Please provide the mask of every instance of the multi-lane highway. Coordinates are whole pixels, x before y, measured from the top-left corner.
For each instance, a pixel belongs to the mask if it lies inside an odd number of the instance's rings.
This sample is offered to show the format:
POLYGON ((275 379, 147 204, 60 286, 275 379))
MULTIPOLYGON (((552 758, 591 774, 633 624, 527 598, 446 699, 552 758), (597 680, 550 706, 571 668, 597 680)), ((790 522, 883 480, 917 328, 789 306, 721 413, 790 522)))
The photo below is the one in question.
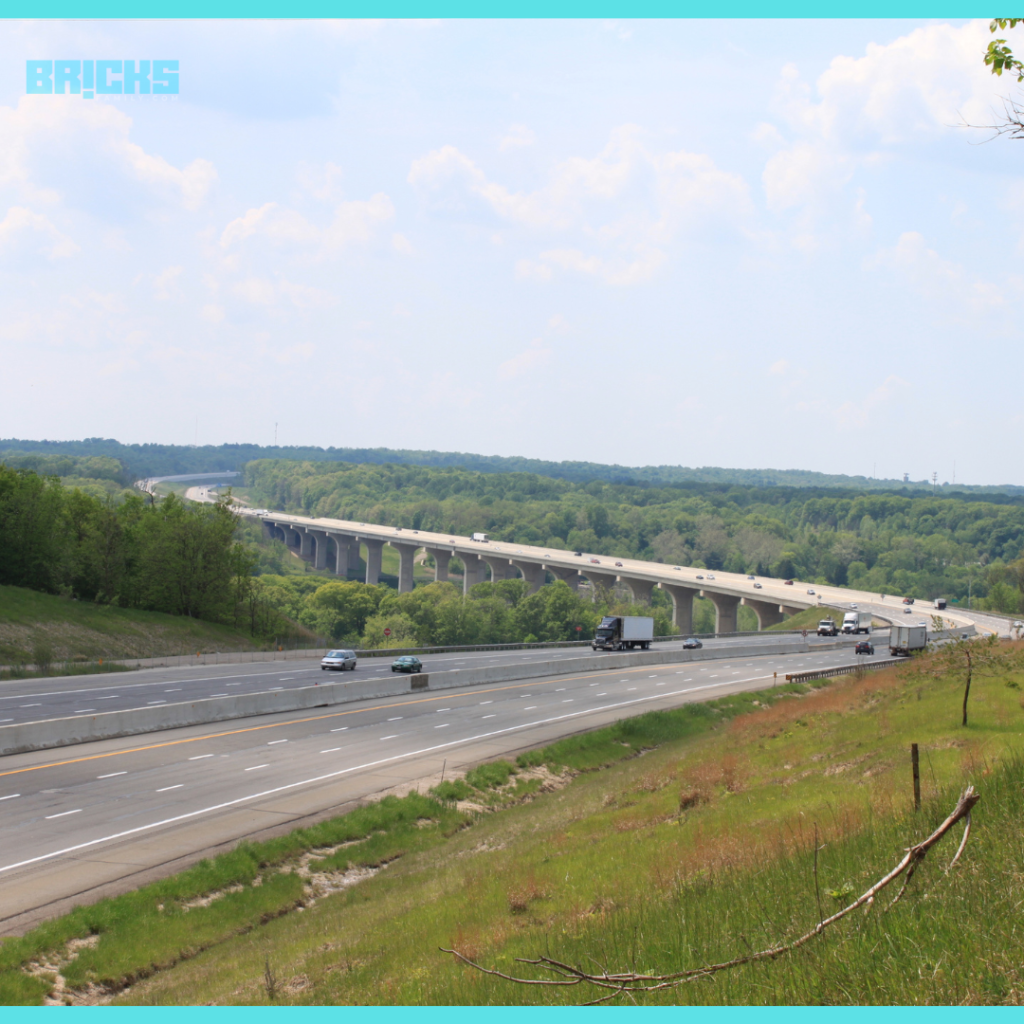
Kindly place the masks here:
MULTIPOLYGON (((126 673, 22 680, 0 683, 0 725, 11 725, 84 715, 311 686, 322 681, 360 682, 390 676, 391 657, 373 657, 360 660, 355 671, 342 673, 322 672, 318 659, 177 668, 155 668, 126 673)), ((423 655, 424 671, 431 672, 539 662, 557 662, 592 654, 590 647, 579 647, 423 655)), ((728 650, 730 646, 750 643, 753 638, 748 636, 705 641, 707 650, 728 650)), ((756 643, 791 641, 791 635, 769 633, 756 638, 756 643)), ((680 649, 681 641, 655 644, 658 650, 680 649)))
POLYGON ((603 670, 355 703, 303 713, 272 715, 0 759, 0 933, 18 932, 40 918, 167 873, 239 839, 286 830, 395 787, 435 784, 443 767, 449 774, 482 759, 507 754, 647 710, 772 685, 773 675, 850 663, 857 657, 847 650, 812 650, 805 654, 731 658, 611 671, 603 670))

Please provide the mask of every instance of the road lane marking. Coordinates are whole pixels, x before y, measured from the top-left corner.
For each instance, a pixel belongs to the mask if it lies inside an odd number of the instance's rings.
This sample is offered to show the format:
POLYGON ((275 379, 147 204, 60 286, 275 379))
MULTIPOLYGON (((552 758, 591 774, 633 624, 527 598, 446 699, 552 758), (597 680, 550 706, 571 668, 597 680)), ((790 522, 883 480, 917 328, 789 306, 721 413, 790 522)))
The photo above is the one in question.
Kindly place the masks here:
POLYGON ((35 703, 31 704, 22 705, 19 707, 24 708, 37 707, 42 706, 42 703, 35 703))
POLYGON ((211 753, 207 754, 193 756, 188 758, 189 761, 208 758, 214 756, 214 754, 211 753))
POLYGON ((45 820, 51 820, 62 817, 82 812, 81 809, 75 809, 70 811, 62 812, 53 815, 45 816, 45 820))
POLYGON ((74 712, 75 714, 84 713, 94 712, 98 709, 81 709, 74 712))
POLYGON ((605 696, 608 694, 605 692, 595 695, 598 696, 605 696))
POLYGON ((497 717, 496 714, 489 714, 481 717, 481 718, 485 719, 497 717))
POLYGON ((16 793, 14 794, 10 794, 0 797, 0 801, 12 799, 20 797, 20 793, 16 793))
MULTIPOLYGON (((85 755, 81 757, 23 767, 0 772, 0 777, 50 768, 60 767, 75 763, 154 750, 172 746, 221 738, 274 728, 284 727, 381 710, 390 710, 397 707, 421 704, 449 698, 445 695, 416 698, 402 702, 336 711, 311 717, 281 721, 172 740, 121 750, 85 755)), ((501 692, 520 688, 522 681, 477 692, 501 692)), ((582 674, 571 678, 579 681, 604 672, 582 674)), ((666 698, 685 691, 671 691, 657 697, 666 698)), ((344 731, 349 727, 336 727, 330 732, 344 731)), ((753 678, 772 678, 768 675, 753 678)), ((693 681, 688 677, 684 682, 693 681)))
POLYGON ((399 717, 388 718, 387 721, 389 722, 402 720, 402 716, 397 716, 399 717))
POLYGON ((151 705, 150 706, 158 704, 166 703, 166 701, 164 700, 159 700, 155 701, 151 701, 147 702, 147 705, 151 705))
POLYGON ((109 778, 123 775, 127 774, 127 771, 120 771, 118 772, 110 773, 98 776, 97 779, 105 779, 109 778))
POLYGON ((564 703, 573 702, 573 699, 569 698, 571 699, 564 699, 562 702, 564 703))
POLYGON ((383 737, 380 738, 380 741, 391 740, 389 739, 397 738, 399 734, 394 734, 383 737))
POLYGON ((433 727, 436 729, 444 728, 449 727, 451 723, 444 723, 433 727))
POLYGON ((156 792, 159 793, 165 792, 179 788, 182 788, 184 784, 177 784, 171 786, 162 788, 157 790, 156 792))
MULTIPOLYGON (((144 825, 30 858, 11 864, 0 866, 0 873, 9 871, 165 826, 304 786, 308 786, 354 772, 378 767, 385 764, 433 753, 453 747, 597 713, 704 690, 716 689, 726 684, 706 684, 700 686, 653 696, 635 698, 586 710, 568 713, 550 718, 508 727, 384 758, 291 783, 144 825)), ((755 676, 741 682, 749 682, 770 678, 766 676, 755 676)))
POLYGON ((269 741, 267 745, 272 745, 289 742, 287 739, 277 739, 279 740, 269 741))
POLYGON ((270 766, 267 764, 262 764, 260 765, 254 766, 244 769, 246 772, 263 768, 270 766))
POLYGON ((337 748, 330 748, 320 751, 320 753, 337 752, 343 749, 339 747, 337 748))
POLYGON ((480 706, 485 705, 492 704, 494 700, 489 700, 481 702, 480 701, 480 706))
POLYGON ((214 694, 210 695, 211 698, 222 697, 228 696, 228 694, 226 693, 221 693, 217 694, 214 694))

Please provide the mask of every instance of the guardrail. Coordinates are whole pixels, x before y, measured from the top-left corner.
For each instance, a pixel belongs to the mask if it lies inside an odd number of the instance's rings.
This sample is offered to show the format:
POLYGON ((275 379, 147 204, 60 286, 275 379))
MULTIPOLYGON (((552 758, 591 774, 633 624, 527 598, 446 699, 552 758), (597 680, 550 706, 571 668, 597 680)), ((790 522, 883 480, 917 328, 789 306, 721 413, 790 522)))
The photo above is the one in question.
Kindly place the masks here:
POLYGON ((785 682, 803 682, 850 674, 854 674, 894 667, 905 666, 913 663, 905 658, 892 658, 887 660, 821 670, 786 674, 785 682))

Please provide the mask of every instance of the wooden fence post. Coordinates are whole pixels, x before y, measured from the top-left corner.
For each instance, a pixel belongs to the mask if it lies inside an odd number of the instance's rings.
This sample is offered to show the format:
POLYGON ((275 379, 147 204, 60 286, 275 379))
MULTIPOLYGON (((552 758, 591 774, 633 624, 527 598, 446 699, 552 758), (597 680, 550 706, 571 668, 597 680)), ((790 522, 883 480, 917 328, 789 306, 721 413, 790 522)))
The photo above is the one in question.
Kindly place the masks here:
POLYGON ((911 754, 914 795, 915 811, 919 811, 921 803, 920 786, 919 755, 919 748, 917 743, 912 743, 911 748, 911 754))

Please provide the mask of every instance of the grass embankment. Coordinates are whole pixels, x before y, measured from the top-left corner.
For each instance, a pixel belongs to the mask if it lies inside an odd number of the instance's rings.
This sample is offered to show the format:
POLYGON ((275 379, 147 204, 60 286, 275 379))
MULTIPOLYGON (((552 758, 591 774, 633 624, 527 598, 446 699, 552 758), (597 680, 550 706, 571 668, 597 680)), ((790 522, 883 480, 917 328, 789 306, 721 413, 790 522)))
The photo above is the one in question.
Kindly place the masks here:
POLYGON ((245 631, 179 616, 100 605, 37 592, 20 587, 0 586, 0 664, 11 665, 35 663, 43 650, 52 662, 90 661, 99 658, 136 658, 219 651, 252 650, 255 642, 245 631))
POLYGON ((731 957, 799 934, 891 869, 907 846, 931 832, 968 780, 982 792, 963 864, 944 877, 960 832, 931 854, 894 910, 882 896, 867 916, 858 912, 797 953, 646 998, 650 1001, 709 1003, 885 1003, 1020 1002, 1024 986, 1016 929, 1024 869, 1022 766, 1024 648, 1018 645, 999 675, 975 678, 969 728, 958 727, 959 681, 927 674, 927 662, 812 688, 794 686, 641 717, 522 756, 515 767, 499 761, 437 788, 441 800, 415 795, 358 813, 381 815, 375 822, 348 816, 307 833, 244 849, 141 892, 86 909, 0 947, 0 998, 37 999, 50 982, 26 977, 19 965, 94 933, 99 939, 60 971, 74 989, 101 982, 131 1003, 466 1003, 577 1002, 598 995, 574 988, 523 988, 481 974, 438 952, 443 945, 507 971, 514 956, 542 955, 610 970, 673 971, 731 957), (323 886, 342 885, 353 869, 385 871, 313 903, 296 866, 309 872, 311 851, 323 886), (924 807, 913 812, 908 750, 911 741, 921 744, 924 807), (234 889, 206 907, 191 906, 201 894, 234 889), (495 815, 482 808, 510 803, 495 815), (302 898, 306 912, 288 913, 302 898))

